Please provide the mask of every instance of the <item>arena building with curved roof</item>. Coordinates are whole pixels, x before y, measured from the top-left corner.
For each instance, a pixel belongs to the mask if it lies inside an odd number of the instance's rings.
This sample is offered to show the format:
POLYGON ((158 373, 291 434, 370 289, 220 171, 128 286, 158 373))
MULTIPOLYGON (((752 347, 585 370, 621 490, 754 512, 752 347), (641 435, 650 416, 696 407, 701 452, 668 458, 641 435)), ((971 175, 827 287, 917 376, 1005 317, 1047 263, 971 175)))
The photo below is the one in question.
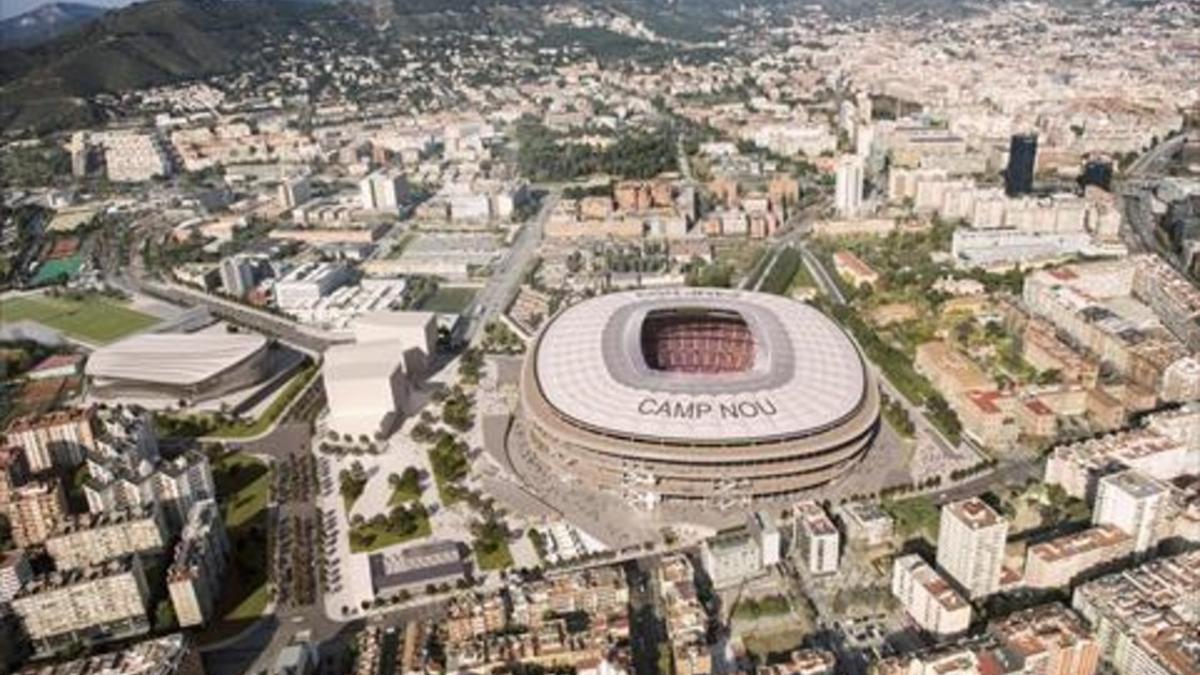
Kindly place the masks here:
POLYGON ((223 396, 261 382, 270 374, 268 354, 269 341, 261 335, 246 333, 220 333, 206 332, 189 334, 151 333, 136 335, 97 350, 90 355, 85 370, 90 379, 90 393, 102 398, 132 396, 200 401, 223 396))
POLYGON ((574 304, 549 321, 533 345, 522 372, 521 395, 528 443, 556 470, 645 507, 678 500, 727 506, 784 496, 823 485, 845 473, 865 456, 879 427, 879 390, 857 347, 842 329, 813 307, 781 296, 715 289, 677 288, 616 293, 574 304))

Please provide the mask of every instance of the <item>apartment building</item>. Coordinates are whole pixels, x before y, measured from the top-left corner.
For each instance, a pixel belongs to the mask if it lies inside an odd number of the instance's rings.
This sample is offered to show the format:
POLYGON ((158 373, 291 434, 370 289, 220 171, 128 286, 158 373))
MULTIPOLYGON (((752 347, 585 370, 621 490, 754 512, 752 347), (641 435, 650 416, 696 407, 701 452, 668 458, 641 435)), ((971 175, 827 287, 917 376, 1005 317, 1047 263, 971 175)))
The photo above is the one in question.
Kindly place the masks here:
POLYGON ((943 636, 964 633, 969 626, 971 618, 971 607, 943 576, 916 554, 898 556, 893 563, 892 593, 898 599, 909 615, 920 628, 934 634, 943 636))
POLYGON ((1004 651, 1011 659, 1008 672, 1072 675, 1094 675, 1099 668, 1100 647, 1090 630, 1076 614, 1062 604, 1054 603, 1015 612, 989 625, 988 632, 997 639, 1004 651))
POLYGON ((1197 606, 1195 589, 1200 588, 1200 551, 1193 551, 1173 557, 1156 559, 1133 568, 1088 582, 1075 590, 1071 605, 1092 627, 1101 649, 1101 660, 1118 675, 1165 675, 1200 672, 1200 610, 1197 606))
POLYGON ((840 537, 837 529, 822 506, 816 500, 803 500, 792 507, 793 527, 793 539, 796 554, 812 575, 836 574, 839 566, 839 553, 840 537))
POLYGON ((737 528, 719 533, 705 540, 701 548, 701 564, 715 587, 722 588, 731 586, 763 573, 763 550, 760 542, 748 528, 737 528))
POLYGON ((230 548, 218 505, 213 499, 196 502, 191 508, 179 542, 176 547, 173 562, 167 573, 168 589, 179 625, 185 627, 204 625, 211 619, 217 602, 230 553, 230 548))
POLYGON ((708 616, 705 609, 697 597, 695 585, 695 571, 687 556, 675 554, 664 558, 660 563, 657 573, 662 613, 677 675, 707 675, 713 668, 711 651, 707 643, 708 616))
POLYGON ((37 545, 46 541, 54 532, 58 524, 68 512, 65 494, 61 485, 55 480, 29 482, 12 491, 12 500, 8 507, 8 514, 14 545, 23 548, 37 545))
POLYGON ((861 501, 852 501, 839 507, 839 515, 848 540, 861 542, 868 546, 876 546, 889 542, 894 534, 895 520, 875 502, 861 501))
POLYGON ((32 579, 33 573, 27 556, 24 550, 16 549, 4 553, 0 558, 0 606, 7 606, 18 593, 22 587, 32 579))
POLYGON ((1112 525, 1099 525, 1076 533, 1065 535, 1029 546, 1026 551, 1024 583, 1030 588, 1068 588, 1081 577, 1125 558, 1133 553, 1133 538, 1120 529, 1112 525))
POLYGON ((183 633, 174 633, 169 635, 126 645, 115 651, 63 662, 43 663, 21 671, 21 675, 204 675, 204 668, 199 651, 183 633))
POLYGON ((51 653, 77 644, 121 639, 146 632, 150 627, 147 609, 149 593, 141 561, 136 555, 88 568, 56 572, 36 578, 29 582, 12 602, 13 613, 21 620, 35 651, 40 654, 51 653))
POLYGON ((23 449, 30 472, 38 473, 57 468, 70 469, 83 462, 86 451, 95 447, 96 440, 92 425, 93 413, 90 409, 56 411, 44 414, 19 417, 12 422, 5 432, 9 443, 23 449))
POLYGON ((968 596, 974 598, 986 596, 998 591, 1004 557, 1008 523, 1004 518, 979 498, 973 497, 962 501, 948 503, 942 507, 937 548, 937 565, 966 591, 968 596))
POLYGON ((158 134, 123 130, 92 134, 91 140, 103 148, 106 170, 108 179, 114 182, 144 182, 156 177, 169 176, 172 171, 172 163, 158 134))
MULTIPOLYGON (((1125 431, 1055 447, 1047 459, 1044 479, 1047 484, 1059 485, 1072 497, 1091 500, 1095 497, 1099 479, 1117 468, 1135 469, 1148 476, 1165 481, 1195 471, 1194 467, 1200 464, 1200 447, 1192 447, 1151 427, 1125 431)), ((1200 418, 1184 418, 1189 422, 1196 423, 1200 418)), ((1180 434, 1187 432, 1181 429, 1180 434)))
POLYGON ((1093 523, 1097 525, 1113 525, 1133 538, 1133 553, 1141 555, 1157 545, 1162 533, 1164 511, 1170 488, 1158 480, 1134 470, 1127 470, 1105 476, 1099 479, 1093 513, 1093 523))
POLYGON ((448 658, 453 667, 483 670, 515 659, 548 666, 568 666, 581 670, 613 654, 610 647, 629 638, 629 594, 622 569, 618 567, 602 567, 522 584, 497 593, 483 595, 465 594, 454 599, 447 607, 447 617, 440 623, 446 634, 448 658), (564 616, 587 615, 586 625, 566 625, 564 616))
POLYGON ((160 460, 151 464, 137 461, 132 457, 115 457, 87 460, 90 479, 83 487, 91 513, 131 509, 155 502, 161 507, 171 529, 177 530, 183 527, 192 505, 199 501, 214 498, 216 493, 209 461, 203 453, 191 450, 170 460, 160 460))
POLYGON ((90 567, 109 560, 135 554, 142 554, 161 551, 169 540, 169 531, 161 511, 156 503, 147 503, 128 509, 68 516, 63 518, 45 543, 47 553, 53 558, 56 569, 65 570, 90 567))
POLYGON ((293 209, 311 199, 312 192, 310 179, 306 176, 291 176, 282 178, 277 190, 278 204, 285 209, 293 209))

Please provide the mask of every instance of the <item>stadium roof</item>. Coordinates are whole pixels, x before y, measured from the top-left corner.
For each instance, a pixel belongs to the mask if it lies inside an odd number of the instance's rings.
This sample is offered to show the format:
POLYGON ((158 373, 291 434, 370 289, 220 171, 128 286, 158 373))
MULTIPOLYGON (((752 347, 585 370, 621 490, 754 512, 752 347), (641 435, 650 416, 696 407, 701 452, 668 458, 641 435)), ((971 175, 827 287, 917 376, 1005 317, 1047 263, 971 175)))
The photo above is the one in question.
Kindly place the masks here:
POLYGON ((576 304, 558 315, 543 332, 534 357, 537 383, 546 401, 561 415, 579 425, 599 433, 642 440, 700 444, 767 441, 813 434, 838 424, 858 410, 866 394, 867 378, 858 349, 840 328, 813 307, 778 296, 747 292, 694 288, 675 288, 611 294, 576 304), (648 365, 642 349, 642 323, 651 311, 670 310, 707 311, 737 314, 749 330, 754 342, 753 364, 742 372, 694 373, 657 370, 648 365))
POLYGON ((119 379, 175 385, 188 385, 200 383, 244 361, 265 347, 268 341, 261 335, 245 333, 227 334, 209 332, 188 334, 143 334, 134 336, 97 350, 89 357, 85 371, 88 376, 104 379, 119 379))

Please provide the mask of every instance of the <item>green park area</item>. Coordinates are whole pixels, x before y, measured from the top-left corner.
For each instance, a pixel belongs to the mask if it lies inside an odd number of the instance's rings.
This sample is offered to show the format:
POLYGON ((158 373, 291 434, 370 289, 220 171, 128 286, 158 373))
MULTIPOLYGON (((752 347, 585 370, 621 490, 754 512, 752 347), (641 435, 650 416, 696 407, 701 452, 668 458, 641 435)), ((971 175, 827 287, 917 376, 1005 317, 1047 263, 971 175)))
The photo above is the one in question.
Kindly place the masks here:
POLYGON ((513 559, 507 541, 503 538, 477 537, 473 547, 479 568, 486 571, 507 569, 513 565, 513 559))
POLYGON ((15 297, 0 301, 0 325, 28 320, 62 332, 69 337, 94 344, 104 345, 148 328, 159 322, 158 318, 129 308, 126 303, 96 294, 79 297, 54 297, 39 295, 15 297))
POLYGON ((263 613, 269 600, 267 577, 268 558, 267 531, 270 470, 266 464, 244 453, 231 453, 218 458, 213 465, 214 481, 233 557, 216 610, 218 621, 206 631, 203 641, 212 642, 231 636, 263 613))
POLYGON ((235 418, 222 414, 197 413, 193 414, 177 414, 161 413, 156 416, 156 422, 160 435, 167 437, 187 438, 206 437, 225 439, 242 439, 255 437, 266 432, 279 418, 292 402, 320 371, 316 365, 309 365, 294 376, 284 387, 261 415, 251 419, 235 418))
POLYGON ((904 540, 919 536, 923 536, 931 545, 936 545, 937 541, 940 517, 940 512, 938 507, 929 496, 918 496, 906 499, 894 501, 889 499, 883 501, 882 506, 895 520, 896 533, 904 540))
POLYGON ((430 536, 431 530, 428 514, 423 505, 418 502, 410 506, 395 506, 389 515, 380 514, 368 521, 360 521, 353 523, 350 532, 350 550, 355 553, 370 552, 394 545, 430 536))

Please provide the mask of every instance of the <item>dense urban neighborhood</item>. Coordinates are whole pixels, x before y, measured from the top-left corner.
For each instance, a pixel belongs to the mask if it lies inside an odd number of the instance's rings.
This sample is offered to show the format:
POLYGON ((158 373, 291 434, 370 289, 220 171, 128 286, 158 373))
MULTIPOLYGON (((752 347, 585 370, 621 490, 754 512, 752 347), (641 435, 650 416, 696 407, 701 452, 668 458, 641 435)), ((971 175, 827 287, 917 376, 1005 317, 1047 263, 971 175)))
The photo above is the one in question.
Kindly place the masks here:
POLYGON ((1200 665, 1200 6, 1186 0, 813 0, 175 0, 41 5, 23 0, 0 10, 0 672, 33 675, 385 675, 428 672, 611 675, 1196 675, 1200 665))

